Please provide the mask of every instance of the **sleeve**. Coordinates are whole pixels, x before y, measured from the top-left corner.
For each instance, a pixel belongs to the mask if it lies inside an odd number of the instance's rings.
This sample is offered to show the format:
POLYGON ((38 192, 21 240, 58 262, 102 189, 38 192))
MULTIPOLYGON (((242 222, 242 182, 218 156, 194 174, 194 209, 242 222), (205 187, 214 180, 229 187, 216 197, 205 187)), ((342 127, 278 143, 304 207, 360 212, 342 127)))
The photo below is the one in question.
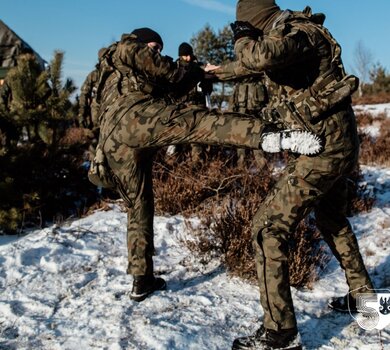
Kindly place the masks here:
POLYGON ((314 48, 310 42, 306 33, 298 28, 293 28, 288 34, 280 36, 270 34, 262 37, 258 41, 247 37, 238 40, 235 45, 235 50, 243 67, 250 70, 257 71, 262 71, 285 68, 297 62, 303 61, 310 58, 314 53, 314 48))
POLYGON ((176 63, 169 56, 162 56, 159 52, 154 50, 143 44, 126 43, 119 48, 119 58, 123 64, 128 65, 142 74, 152 81, 164 81, 168 83, 175 83, 181 80, 184 75, 185 70, 176 63))
POLYGON ((219 68, 214 71, 214 73, 219 80, 224 81, 235 80, 243 78, 250 76, 252 76, 255 74, 259 74, 259 72, 244 67, 241 61, 236 61, 223 65, 219 68))
POLYGON ((92 95, 92 76, 93 72, 90 72, 87 77, 83 83, 80 89, 79 103, 82 110, 83 108, 83 111, 88 104, 89 104, 89 100, 91 99, 92 95))

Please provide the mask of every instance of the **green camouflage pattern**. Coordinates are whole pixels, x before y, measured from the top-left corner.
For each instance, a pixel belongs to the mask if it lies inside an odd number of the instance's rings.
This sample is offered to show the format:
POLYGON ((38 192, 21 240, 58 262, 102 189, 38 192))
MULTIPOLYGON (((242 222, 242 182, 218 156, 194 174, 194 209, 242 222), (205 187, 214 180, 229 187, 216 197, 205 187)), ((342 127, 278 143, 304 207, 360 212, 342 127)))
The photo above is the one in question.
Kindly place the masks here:
POLYGON ((260 298, 264 313, 264 326, 273 330, 293 328, 296 324, 290 290, 288 286, 288 265, 287 261, 288 247, 288 241, 298 224, 310 211, 314 209, 318 226, 324 238, 339 261, 346 274, 347 281, 351 291, 362 287, 373 288, 358 248, 358 244, 347 219, 345 210, 347 198, 346 187, 347 175, 357 166, 358 150, 358 141, 356 131, 356 127, 352 110, 339 112, 327 120, 324 127, 327 138, 327 144, 331 143, 335 146, 316 157, 299 156, 296 160, 290 162, 277 183, 254 218, 252 229, 256 254, 256 260, 260 289, 260 298))
POLYGON ((264 74, 258 75, 260 74, 256 75, 245 78, 240 81, 236 82, 234 86, 232 95, 231 100, 229 104, 231 109, 235 112, 243 113, 248 114, 255 116, 266 106, 267 100, 267 93, 266 88, 264 84, 264 74))
POLYGON ((84 127, 92 130, 98 127, 98 114, 99 106, 96 100, 96 91, 99 78, 99 72, 98 68, 96 68, 88 74, 80 89, 79 104, 79 120, 80 124, 84 127))
MULTIPOLYGON (((254 118, 260 118, 262 109, 265 108, 267 101, 267 95, 266 88, 264 84, 264 74, 254 74, 249 77, 246 77, 236 82, 233 88, 233 92, 229 104, 229 109, 235 112, 242 113, 250 115, 254 118)), ((248 156, 248 153, 253 153, 254 158, 258 167, 262 168, 267 164, 262 149, 250 151, 244 148, 239 148, 236 150, 237 156, 237 164, 240 166, 245 166, 245 162, 248 156)))
POLYGON ((144 44, 137 43, 133 36, 129 35, 122 38, 112 56, 113 70, 106 80, 102 89, 99 116, 101 124, 99 143, 110 167, 116 187, 128 208, 127 240, 128 244, 128 273, 135 275, 151 274, 153 270, 153 217, 152 164, 154 151, 163 146, 191 143, 198 143, 216 145, 227 145, 258 148, 264 125, 261 121, 235 113, 222 113, 216 110, 210 111, 203 106, 173 104, 169 96, 171 90, 184 76, 183 70, 169 58, 161 55, 144 44))
POLYGON ((288 241, 300 221, 311 211, 315 211, 318 226, 323 236, 345 271, 347 282, 351 291, 359 288, 364 291, 371 289, 372 285, 359 250, 358 243, 345 214, 346 197, 346 179, 352 170, 357 166, 359 145, 355 117, 349 99, 352 89, 346 92, 344 87, 355 83, 347 82, 341 60, 339 46, 324 28, 300 17, 295 21, 292 14, 258 41, 248 38, 239 39, 235 46, 238 61, 221 67, 215 73, 222 79, 231 79, 236 76, 245 77, 254 71, 266 72, 265 81, 269 102, 263 113, 263 117, 268 121, 279 123, 283 127, 301 126, 314 132, 324 139, 324 150, 320 155, 308 157, 302 156, 290 160, 272 191, 267 197, 259 210, 255 215, 252 229, 260 291, 260 299, 264 312, 264 326, 268 329, 279 330, 297 327, 289 284, 288 253, 288 241), (326 108, 315 106, 319 96, 326 108), (301 97, 309 91, 313 94, 301 97), (315 99, 314 103, 309 102, 311 98, 315 99), (278 113, 269 113, 270 110, 278 113))

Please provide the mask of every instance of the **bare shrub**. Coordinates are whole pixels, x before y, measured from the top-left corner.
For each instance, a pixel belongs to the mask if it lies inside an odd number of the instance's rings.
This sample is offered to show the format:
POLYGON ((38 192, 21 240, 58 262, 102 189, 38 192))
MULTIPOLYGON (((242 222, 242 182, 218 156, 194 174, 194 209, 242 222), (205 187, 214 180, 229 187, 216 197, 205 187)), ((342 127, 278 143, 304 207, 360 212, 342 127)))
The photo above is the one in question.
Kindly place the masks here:
POLYGON ((362 181, 363 177, 361 172, 360 167, 350 176, 348 190, 349 197, 348 200, 348 215, 352 216, 362 212, 367 212, 372 209, 375 202, 374 195, 368 189, 366 184, 362 181))
POLYGON ((303 287, 301 286, 311 287, 312 283, 318 279, 319 271, 326 266, 330 259, 330 256, 325 252, 325 247, 322 243, 322 239, 320 233, 317 229, 313 218, 310 216, 300 222, 296 230, 293 235, 292 243, 289 252, 289 264, 290 284, 295 287, 303 287))
POLYGON ((357 94, 353 96, 353 103, 354 105, 363 104, 377 104, 386 103, 390 102, 390 93, 386 92, 382 92, 380 93, 364 95, 360 97, 359 98, 357 94))
MULTIPOLYGON (((218 256, 229 273, 252 281, 256 279, 255 257, 251 230, 253 217, 276 181, 275 169, 287 161, 286 155, 268 157, 268 165, 260 169, 253 163, 249 163, 245 166, 235 166, 230 157, 221 153, 197 162, 181 157, 167 158, 164 152, 158 156, 154 169, 154 187, 157 212, 161 214, 169 213, 174 214, 181 213, 188 217, 193 215, 201 220, 201 224, 194 227, 188 219, 187 224, 192 237, 184 242, 203 262, 218 256)), ((290 280, 291 285, 297 287, 311 287, 312 282, 318 279, 318 273, 330 258, 324 248, 320 234, 316 227, 314 218, 310 216, 300 222, 291 239, 289 252, 290 280)), ((363 186, 356 185, 361 178, 361 174, 358 170, 351 181, 350 212, 354 213, 369 210, 372 206, 374 200, 363 186)))
MULTIPOLYGON (((234 209, 232 205, 228 206, 222 216, 214 217, 214 221, 211 227, 212 232, 212 236, 205 236, 205 230, 200 231, 201 250, 196 246, 197 251, 203 254, 209 254, 211 250, 216 254, 221 254, 223 263, 231 274, 253 281, 257 279, 254 250, 252 243, 252 238, 251 225, 253 214, 261 203, 261 201, 257 201, 258 197, 253 197, 245 203, 237 203, 234 209)), ((312 282, 317 279, 319 270, 329 261, 329 257, 321 244, 321 237, 315 226, 313 219, 305 219, 299 224, 290 241, 289 260, 289 264, 290 284, 295 287, 310 287, 312 282)), ((192 242, 192 249, 195 248, 192 242)))
MULTIPOLYGON (((177 210, 187 208, 187 215, 191 214, 201 219, 201 224, 195 227, 191 226, 190 221, 187 221, 192 237, 184 243, 204 261, 219 255, 223 264, 231 274, 253 281, 257 278, 251 228, 253 216, 275 183, 275 178, 267 168, 258 169, 252 163, 245 167, 234 167, 222 157, 210 160, 197 167, 189 160, 175 165, 169 169, 168 174, 162 174, 161 163, 156 167, 160 173, 157 182, 158 186, 164 186, 157 189, 157 195, 164 195, 164 202, 157 198, 157 202, 170 210, 177 210), (210 191, 206 194, 209 196, 205 202, 200 202, 201 193, 206 190, 210 191), (190 206, 188 202, 189 197, 193 200, 190 206), (184 194, 178 193, 179 188, 184 194)), ((318 268, 322 266, 327 258, 326 254, 319 246, 320 238, 312 219, 307 219, 299 225, 293 236, 289 257, 290 263, 290 281, 293 286, 309 286, 317 277, 318 268)), ((277 162, 282 161, 281 157, 273 160, 277 162)))
POLYGON ((390 166, 390 159, 387 154, 390 154, 390 119, 385 119, 381 121, 381 125, 380 132, 379 136, 375 139, 370 136, 366 134, 360 134, 361 142, 360 163, 368 165, 373 165, 390 166))
POLYGON ((359 112, 361 113, 356 113, 356 116, 357 122, 360 128, 361 128, 372 125, 375 118, 374 117, 371 113, 365 112, 359 112))
POLYGON ((197 252, 210 254, 213 251, 221 256, 224 264, 230 273, 251 280, 255 280, 256 274, 251 228, 253 216, 269 191, 274 181, 270 175, 264 172, 252 174, 242 168, 243 175, 240 179, 240 186, 230 193, 229 197, 224 198, 222 211, 212 206, 206 209, 201 215, 206 218, 203 224, 210 229, 211 233, 204 230, 196 231, 194 233, 202 244, 202 249, 197 252))
POLYGON ((64 146, 85 145, 90 143, 94 136, 94 135, 91 130, 83 128, 71 127, 66 130, 65 134, 60 140, 60 144, 64 146))
POLYGON ((236 185, 237 181, 244 175, 235 168, 229 165, 232 161, 230 155, 225 155, 221 154, 211 159, 192 161, 189 156, 187 159, 181 159, 182 155, 179 154, 173 157, 164 157, 164 153, 161 153, 154 164, 153 173, 153 177, 156 212, 160 214, 182 214, 191 213, 199 206, 207 206, 208 199, 212 198, 217 201, 232 190, 236 185))

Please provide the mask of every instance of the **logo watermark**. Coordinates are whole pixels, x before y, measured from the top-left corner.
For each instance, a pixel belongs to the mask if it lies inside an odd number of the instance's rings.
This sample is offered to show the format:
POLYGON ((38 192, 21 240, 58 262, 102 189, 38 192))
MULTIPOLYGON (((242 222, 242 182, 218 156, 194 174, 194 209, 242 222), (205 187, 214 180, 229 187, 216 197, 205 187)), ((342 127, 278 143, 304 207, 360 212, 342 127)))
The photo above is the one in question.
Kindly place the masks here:
POLYGON ((351 316, 355 319, 359 326, 364 329, 369 331, 374 329, 381 330, 390 324, 390 290, 376 290, 371 293, 356 293, 356 305, 357 313, 353 314, 350 309, 351 316))

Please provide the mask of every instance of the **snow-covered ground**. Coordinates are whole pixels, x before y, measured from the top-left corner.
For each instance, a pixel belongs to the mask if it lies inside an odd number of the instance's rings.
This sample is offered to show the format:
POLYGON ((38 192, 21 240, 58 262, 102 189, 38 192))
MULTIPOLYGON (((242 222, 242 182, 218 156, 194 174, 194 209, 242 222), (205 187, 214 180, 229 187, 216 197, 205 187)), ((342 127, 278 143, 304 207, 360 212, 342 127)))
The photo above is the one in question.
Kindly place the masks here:
POLYGON ((356 113, 363 113, 363 112, 372 114, 374 116, 383 115, 387 115, 385 116, 390 117, 390 103, 386 103, 384 104, 380 104, 362 105, 358 105, 354 106, 354 109, 356 113))
MULTIPOLYGON (((250 334, 258 328, 262 313, 259 303, 258 287, 239 279, 228 276, 217 258, 206 264, 190 253, 183 242, 189 235, 182 217, 155 217, 156 272, 167 280, 168 286, 166 291, 157 292, 141 303, 132 302, 128 296, 132 283, 132 277, 126 274, 126 215, 115 204, 110 211, 98 211, 90 216, 67 224, 34 231, 17 239, 2 238, 0 245, 0 349, 69 350, 99 349, 120 350, 177 350, 230 349, 234 337, 250 334)), ((366 331, 348 314, 339 314, 327 308, 327 301, 330 297, 344 295, 347 291, 344 275, 333 258, 311 290, 292 289, 299 327, 305 349, 322 349, 377 350, 390 349, 390 325, 381 331, 366 331)), ((377 199, 371 211, 351 218, 365 261, 376 287, 390 289, 390 168, 363 167, 364 182, 377 199)))
MULTIPOLYGON (((354 106, 354 110, 357 116, 363 113, 368 113, 375 117, 383 116, 390 117, 390 103, 386 104, 370 105, 358 105, 354 106)), ((359 131, 363 132, 368 135, 375 139, 379 136, 381 129, 381 121, 374 119, 371 125, 364 126, 364 130, 361 128, 359 131)))

